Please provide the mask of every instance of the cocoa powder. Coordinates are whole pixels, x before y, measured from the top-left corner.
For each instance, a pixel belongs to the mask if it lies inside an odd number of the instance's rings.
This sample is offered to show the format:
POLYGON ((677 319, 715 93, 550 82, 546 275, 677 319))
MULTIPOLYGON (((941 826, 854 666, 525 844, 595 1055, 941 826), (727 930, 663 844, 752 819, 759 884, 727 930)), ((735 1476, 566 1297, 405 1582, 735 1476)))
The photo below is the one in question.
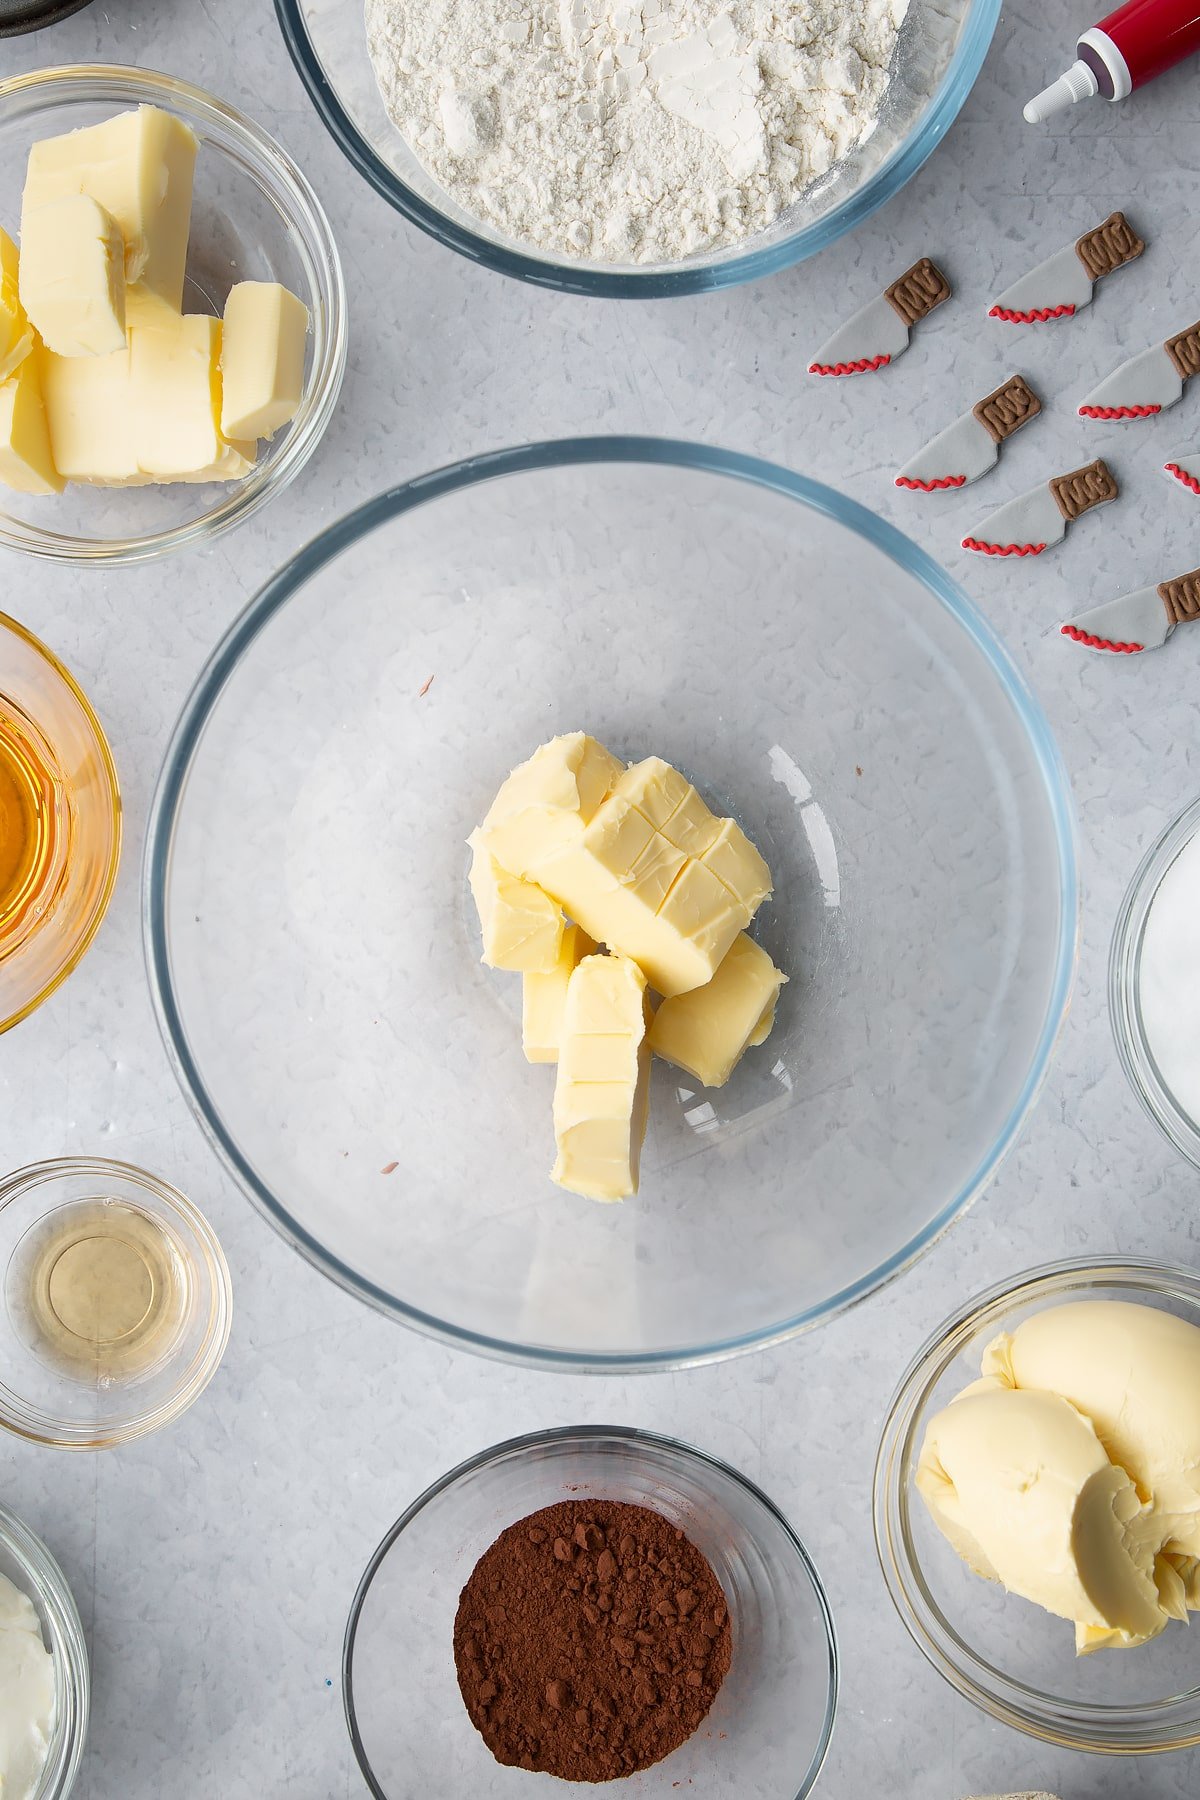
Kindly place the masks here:
POLYGON ((602 1781, 630 1775, 659 1761, 690 1737, 706 1716, 731 1662, 731 1631, 725 1595, 705 1556, 657 1511, 606 1500, 571 1500, 544 1509, 508 1527, 480 1559, 461 1595, 454 1628, 454 1652, 460 1689, 472 1721, 498 1761, 576 1781, 602 1781))

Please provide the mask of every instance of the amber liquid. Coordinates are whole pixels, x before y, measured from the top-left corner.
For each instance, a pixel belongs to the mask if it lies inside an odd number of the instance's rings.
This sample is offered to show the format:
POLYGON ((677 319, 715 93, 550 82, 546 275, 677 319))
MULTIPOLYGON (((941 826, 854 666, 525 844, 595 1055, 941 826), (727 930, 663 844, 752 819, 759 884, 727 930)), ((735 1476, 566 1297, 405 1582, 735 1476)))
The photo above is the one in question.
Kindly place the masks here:
POLYGON ((17 945, 35 927, 61 881, 66 861, 69 815, 65 786, 53 753, 32 724, 0 694, 0 957, 17 945))

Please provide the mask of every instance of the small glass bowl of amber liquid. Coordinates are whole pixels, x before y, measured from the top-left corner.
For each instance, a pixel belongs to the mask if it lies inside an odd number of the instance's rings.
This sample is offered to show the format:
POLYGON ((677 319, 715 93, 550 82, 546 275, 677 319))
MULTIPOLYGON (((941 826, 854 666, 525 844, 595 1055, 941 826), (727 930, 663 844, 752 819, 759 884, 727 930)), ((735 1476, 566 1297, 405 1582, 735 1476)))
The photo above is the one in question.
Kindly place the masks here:
POLYGON ((232 1296, 228 1267, 219 1243, 203 1215, 177 1189, 130 1165, 101 1159, 71 1158, 31 1165, 0 1180, 0 1424, 26 1439, 66 1449, 101 1449, 142 1437, 177 1418, 202 1392, 221 1362, 231 1326, 232 1296))
POLYGON ((0 1033, 24 1018, 64 980, 87 949, 103 918, 115 881, 121 842, 121 806, 116 772, 104 734, 88 702, 71 675, 44 645, 14 620, 0 612, 0 1033))

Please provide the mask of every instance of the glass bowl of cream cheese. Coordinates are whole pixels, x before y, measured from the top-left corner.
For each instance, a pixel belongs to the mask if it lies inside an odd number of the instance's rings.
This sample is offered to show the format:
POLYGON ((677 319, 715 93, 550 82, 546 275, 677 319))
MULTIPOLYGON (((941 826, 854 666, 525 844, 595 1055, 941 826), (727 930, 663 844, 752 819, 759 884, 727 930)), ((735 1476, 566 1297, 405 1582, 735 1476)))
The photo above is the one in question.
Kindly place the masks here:
POLYGON ((592 0, 500 0, 499 6, 399 0, 329 7, 309 0, 275 0, 283 37, 315 107, 338 145, 371 186, 412 223, 476 263, 537 284, 586 295, 652 298, 713 290, 775 273, 816 253, 877 210, 918 170, 953 123, 979 73, 999 16, 1001 0, 801 0, 786 10, 755 0, 600 7, 592 0))
POLYGON ((1114 929, 1109 966, 1109 1009, 1120 1062, 1141 1105, 1178 1152, 1200 1168, 1200 945, 1194 929, 1200 892, 1200 799, 1189 804, 1168 826, 1142 859, 1123 900, 1114 929))
POLYGON ((998 1721, 1057 1746, 1110 1755, 1142 1755, 1200 1744, 1200 1679, 1189 1620, 1200 1607, 1200 1485, 1200 1280, 1194 1272, 1149 1260, 1092 1257, 1038 1267, 970 1299, 935 1331, 910 1364, 892 1400, 877 1456, 874 1489, 875 1536, 885 1583, 905 1627, 930 1664, 960 1693, 998 1721))
POLYGON ((82 1758, 89 1716, 90 1678, 88 1655, 78 1611, 64 1575, 46 1547, 22 1521, 0 1503, 0 1789, 8 1800, 66 1800, 74 1785, 82 1758))

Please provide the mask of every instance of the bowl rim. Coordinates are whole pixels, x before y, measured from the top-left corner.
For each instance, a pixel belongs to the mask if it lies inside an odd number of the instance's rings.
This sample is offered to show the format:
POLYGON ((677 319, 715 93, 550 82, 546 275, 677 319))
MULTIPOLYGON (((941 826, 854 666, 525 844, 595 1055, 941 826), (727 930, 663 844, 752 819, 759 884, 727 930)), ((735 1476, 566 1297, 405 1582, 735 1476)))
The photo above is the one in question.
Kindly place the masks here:
POLYGON ((952 125, 977 79, 999 20, 1002 0, 971 0, 958 45, 918 124, 855 192, 828 214, 778 242, 719 263, 640 273, 635 266, 612 269, 543 259, 494 241, 451 219, 419 195, 381 161, 353 121, 324 70, 306 28, 302 0, 275 0, 275 11, 284 42, 317 113, 341 151, 378 195, 438 242, 490 270, 557 291, 606 298, 660 298, 714 291, 776 273, 808 258, 869 217, 918 171, 952 125))
POLYGON ((112 896, 120 863, 123 837, 123 806, 118 775, 106 734, 87 696, 67 667, 43 641, 10 614, 0 610, 0 640, 9 632, 42 659, 65 686, 79 707, 85 723, 93 736, 100 766, 109 788, 111 810, 112 844, 107 868, 93 907, 92 915, 70 954, 56 972, 44 982, 35 995, 7 1017, 0 1017, 0 1035, 25 1020, 66 981, 91 945, 106 915, 112 896))
POLYGON ((312 291, 307 296, 313 347, 312 371, 299 409, 275 462, 262 461, 207 511, 184 523, 120 539, 62 536, 48 525, 17 530, 0 517, 0 547, 41 560, 83 567, 111 568, 140 565, 197 543, 210 543, 251 516, 292 483, 313 456, 331 420, 339 398, 347 361, 347 298, 344 274, 333 228, 307 176, 280 143, 250 117, 209 91, 163 71, 124 65, 75 62, 0 78, 0 121, 7 103, 43 94, 50 105, 57 94, 67 98, 171 106, 173 99, 230 135, 271 172, 271 202, 285 213, 290 238, 298 249, 312 291))
POLYGON ((81 1155, 46 1159, 26 1165, 0 1177, 0 1210, 29 1189, 72 1175, 105 1176, 151 1192, 166 1211, 177 1216, 195 1236, 202 1248, 210 1279, 210 1321, 202 1343, 187 1372, 187 1378, 158 1405, 118 1425, 77 1429, 39 1415, 40 1425, 11 1416, 0 1390, 0 1427, 25 1441, 68 1452, 97 1451, 131 1443, 168 1425, 187 1411, 209 1384, 223 1360, 232 1328, 232 1281, 227 1259, 214 1229, 199 1208, 168 1181, 132 1164, 116 1159, 81 1155))
POLYGON ((1076 958, 1079 903, 1074 815, 1068 780, 1047 719, 1016 664, 959 585, 900 530, 837 490, 755 456, 677 440, 626 436, 605 436, 538 442, 470 457, 389 488, 320 532, 269 579, 220 638, 186 700, 165 755, 148 820, 143 867, 143 940, 150 990, 167 1053, 185 1097, 211 1145, 240 1188, 287 1242, 337 1284, 393 1317, 445 1343, 529 1366, 590 1373, 651 1372, 693 1367, 783 1342, 855 1303, 908 1268, 977 1197, 1009 1150, 1040 1091, 1066 1011, 1076 958), (289 1214, 227 1131, 191 1054, 173 987, 165 914, 175 820, 209 717, 233 671, 260 632, 312 575, 372 529, 416 507, 481 482, 561 466, 625 463, 682 468, 744 481, 799 502, 857 533, 919 580, 962 628, 990 666, 1020 723, 1040 773, 1058 852, 1059 938, 1042 1027, 1024 1082, 1001 1129, 961 1188, 912 1239, 867 1273, 818 1304, 764 1327, 717 1341, 648 1352, 549 1351, 448 1323, 395 1296, 342 1262, 289 1214))
POLYGON ((775 1502, 751 1479, 723 1459, 679 1439, 635 1427, 591 1424, 550 1428, 508 1438, 465 1459, 427 1487, 387 1531, 370 1558, 353 1596, 343 1641, 342 1664, 342 1696, 346 1722, 358 1766, 375 1800, 392 1800, 375 1779, 358 1726, 353 1694, 353 1654, 362 1609, 375 1576, 399 1536, 426 1506, 464 1478, 500 1460, 553 1445, 571 1444, 590 1445, 614 1440, 666 1452, 687 1462, 715 1471, 734 1482, 756 1501, 782 1530, 811 1584, 823 1625, 826 1644, 826 1699, 822 1724, 809 1766, 794 1800, 807 1800, 819 1778, 832 1739, 840 1688, 840 1654, 834 1620, 824 1585, 804 1542, 775 1502))
POLYGON ((903 1626, 926 1660, 953 1689, 990 1717, 1031 1737, 1066 1749, 1115 1756, 1132 1756, 1179 1750, 1200 1743, 1200 1680, 1194 1690, 1194 1721, 1184 1732, 1162 1737, 1161 1714, 1176 1701, 1137 1702, 1118 1708, 1109 1703, 1077 1701, 1041 1691, 995 1667, 972 1649, 933 1599, 907 1529, 909 1486, 905 1479, 931 1391, 963 1348, 989 1329, 998 1329, 1016 1306, 1104 1289, 1135 1290, 1189 1304, 1200 1318, 1200 1274, 1150 1257, 1114 1255, 1085 1255, 1042 1264, 989 1286, 966 1300, 933 1331, 909 1363, 890 1400, 875 1460, 872 1504, 875 1545, 884 1584, 903 1626))
POLYGON ((87 1644, 74 1595, 59 1564, 41 1539, 10 1509, 0 1501, 0 1541, 19 1564, 30 1585, 30 1597, 34 1602, 54 1659, 57 1718, 50 1751, 33 1800, 64 1800, 73 1787, 81 1764, 89 1723, 91 1682, 87 1644))
POLYGON ((1183 1110, 1160 1074, 1144 1030, 1140 1000, 1140 962, 1145 929, 1160 886, 1170 868, 1200 828, 1200 801, 1199 797, 1184 807, 1164 828, 1143 855, 1123 897, 1113 929, 1108 966, 1108 998, 1110 1022, 1121 1067, 1139 1103, 1177 1152, 1200 1168, 1200 1124, 1183 1110))

